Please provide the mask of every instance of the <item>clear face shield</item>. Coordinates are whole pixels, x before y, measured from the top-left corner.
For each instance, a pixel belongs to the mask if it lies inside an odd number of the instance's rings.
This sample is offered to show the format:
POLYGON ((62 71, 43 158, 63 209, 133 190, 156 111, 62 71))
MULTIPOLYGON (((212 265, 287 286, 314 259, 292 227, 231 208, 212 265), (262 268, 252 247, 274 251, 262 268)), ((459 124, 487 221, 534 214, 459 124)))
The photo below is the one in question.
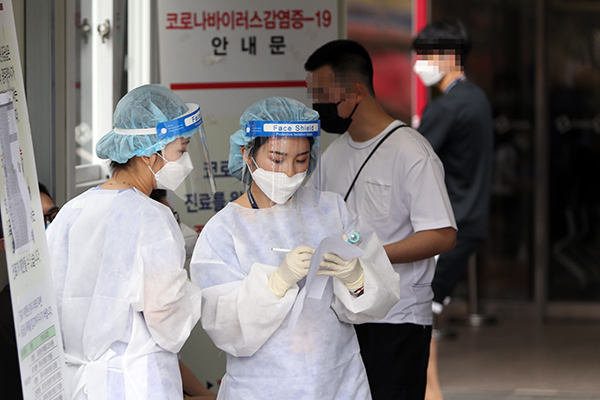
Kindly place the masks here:
MULTIPOLYGON (((246 126, 246 136, 253 139, 241 150, 246 165, 243 174, 251 177, 251 184, 249 192, 249 199, 252 205, 255 197, 261 193, 270 199, 272 204, 285 204, 289 201, 302 185, 307 184, 310 176, 316 174, 308 185, 315 187, 317 195, 320 188, 320 121, 249 121, 246 126)), ((249 182, 249 177, 244 176, 244 181, 249 182)))
POLYGON ((185 199, 185 194, 203 190, 207 193, 214 194, 216 190, 213 173, 210 169, 207 174, 203 174, 205 165, 210 165, 210 161, 206 138, 202 123, 202 119, 199 105, 194 103, 186 103, 188 110, 185 114, 173 120, 159 123, 155 128, 128 129, 114 128, 114 133, 122 135, 157 135, 159 143, 165 143, 157 154, 162 160, 163 164, 158 172, 151 171, 155 176, 158 189, 165 189, 174 191, 180 198, 185 199))
POLYGON ((192 103, 186 103, 188 107, 188 112, 177 119, 159 124, 156 129, 160 140, 178 135, 178 138, 164 146, 158 155, 163 161, 163 166, 155 175, 157 183, 157 188, 171 190, 181 199, 185 199, 187 193, 207 193, 214 195, 216 188, 212 169, 205 167, 211 164, 205 132, 203 126, 199 105, 192 103))

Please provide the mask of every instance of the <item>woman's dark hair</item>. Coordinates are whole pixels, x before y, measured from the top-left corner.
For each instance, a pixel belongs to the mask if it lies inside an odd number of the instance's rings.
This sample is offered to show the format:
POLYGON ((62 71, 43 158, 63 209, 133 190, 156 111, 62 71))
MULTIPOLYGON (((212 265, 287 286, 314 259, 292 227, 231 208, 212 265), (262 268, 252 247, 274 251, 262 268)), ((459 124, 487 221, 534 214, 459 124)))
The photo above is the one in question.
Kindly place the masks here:
MULTIPOLYGON (((119 163, 115 161, 111 160, 109 166, 109 170, 113 176, 116 172, 126 170, 132 166, 133 161, 132 160, 136 157, 132 157, 125 163, 119 163)), ((159 154, 162 155, 162 150, 158 150, 155 154, 159 154)))
POLYGON ((245 146, 246 151, 247 151, 250 158, 254 158, 256 155, 258 151, 264 144, 268 142, 270 138, 268 137, 257 137, 247 144, 245 146))
POLYGON ((131 160, 133 159, 129 159, 126 163, 122 164, 111 160, 109 167, 109 169, 112 175, 113 175, 117 172, 126 170, 131 167, 131 160))
POLYGON ((49 190, 47 188, 44 184, 38 182, 39 190, 39 192, 44 194, 47 195, 54 203, 54 201, 51 195, 50 194, 49 190))
POLYGON ((154 200, 158 202, 162 202, 163 199, 166 199, 167 195, 167 194, 166 190, 162 189, 154 189, 151 193, 149 197, 154 200))

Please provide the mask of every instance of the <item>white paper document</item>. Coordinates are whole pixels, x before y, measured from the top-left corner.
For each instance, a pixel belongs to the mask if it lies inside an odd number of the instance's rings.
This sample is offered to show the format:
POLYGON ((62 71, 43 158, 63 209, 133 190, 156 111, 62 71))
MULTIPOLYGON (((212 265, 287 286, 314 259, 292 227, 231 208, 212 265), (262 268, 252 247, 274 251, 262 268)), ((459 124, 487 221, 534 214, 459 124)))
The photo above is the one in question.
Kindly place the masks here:
POLYGON ((333 237, 328 237, 323 239, 312 255, 309 270, 306 279, 306 284, 300 291, 292 308, 289 325, 290 332, 293 330, 303 307, 305 298, 321 299, 328 281, 332 277, 317 275, 324 253, 333 253, 345 260, 349 260, 360 256, 364 254, 364 250, 339 238, 333 237))

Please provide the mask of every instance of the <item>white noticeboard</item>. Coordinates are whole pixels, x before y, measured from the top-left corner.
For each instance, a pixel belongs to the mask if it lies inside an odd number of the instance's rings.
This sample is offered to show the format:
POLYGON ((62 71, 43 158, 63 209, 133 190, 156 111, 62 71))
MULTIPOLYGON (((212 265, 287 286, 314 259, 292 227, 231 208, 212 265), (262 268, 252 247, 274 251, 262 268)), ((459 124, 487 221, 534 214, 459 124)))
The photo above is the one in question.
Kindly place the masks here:
POLYGON ((3 229, 6 247, 6 254, 19 362, 24 399, 69 399, 68 390, 63 380, 65 367, 61 334, 49 266, 44 222, 40 198, 20 61, 11 1, 1 1, 0 6, 0 153, 2 165, 0 176, 0 197, 3 229))
POLYGON ((244 192, 244 186, 229 175, 227 167, 229 151, 229 137, 239 128, 239 118, 248 107, 260 99, 273 96, 284 96, 299 100, 310 106, 306 88, 304 64, 309 56, 319 47, 332 40, 338 39, 338 0, 256 0, 252 1, 234 0, 207 1, 191 0, 158 0, 159 51, 161 83, 175 91, 185 101, 196 102, 200 105, 211 156, 211 167, 216 178, 217 192, 212 198, 209 193, 186 193, 185 200, 175 202, 175 207, 182 216, 182 221, 200 230, 209 218, 244 192))

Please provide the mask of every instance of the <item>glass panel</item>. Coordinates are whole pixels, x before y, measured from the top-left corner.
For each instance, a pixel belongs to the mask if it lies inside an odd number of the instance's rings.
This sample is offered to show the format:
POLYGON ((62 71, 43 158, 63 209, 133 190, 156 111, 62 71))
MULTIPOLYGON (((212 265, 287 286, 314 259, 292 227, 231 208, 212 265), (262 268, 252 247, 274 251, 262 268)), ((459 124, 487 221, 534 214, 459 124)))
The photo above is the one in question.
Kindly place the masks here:
POLYGON ((75 59, 77 67, 75 69, 77 78, 75 87, 76 99, 76 109, 72 111, 76 114, 75 138, 76 152, 76 166, 91 164, 93 161, 93 133, 92 129, 93 125, 92 114, 92 40, 95 33, 92 24, 92 5, 90 0, 75 0, 77 24, 75 59))
MULTIPOLYGON (((533 189, 532 178, 533 153, 534 71, 534 36, 535 18, 533 1, 501 0, 457 0, 453 1, 431 0, 431 21, 446 18, 459 18, 465 23, 472 37, 472 49, 466 67, 468 77, 485 91, 493 107, 495 130, 495 162, 488 237, 478 253, 479 291, 481 298, 499 300, 531 300, 533 296, 532 281, 533 271, 532 248, 533 217, 532 210, 533 189)), ((348 2, 348 37, 363 44, 372 56, 375 72, 374 85, 378 99, 387 112, 399 119, 410 121, 410 98, 412 1, 354 0, 348 2)), ((466 297, 466 284, 458 286, 455 295, 466 297)), ((430 96, 434 98, 441 94, 434 89, 430 96)))
MULTIPOLYGON (((532 204, 533 193, 532 176, 533 155, 534 69, 534 5, 532 1, 481 1, 459 0, 451 1, 431 0, 432 21, 447 18, 459 18, 466 26, 471 36, 472 46, 466 65, 466 76, 485 91, 492 105, 495 131, 495 160, 488 236, 478 252, 477 267, 479 277, 479 297, 484 300, 532 300, 533 293, 532 229, 533 225, 532 204)), ((467 297, 466 281, 455 290, 454 296, 467 297)), ((440 95, 434 91, 432 97, 440 95)))
MULTIPOLYGON (((87 170, 77 175, 88 177, 94 175, 92 171, 102 171, 97 166, 88 170, 88 166, 95 164, 105 168, 106 164, 95 156, 95 143, 112 128, 112 114, 117 102, 127 90, 126 52, 127 36, 127 2, 119 0, 110 1, 100 0, 70 0, 75 13, 75 37, 70 42, 70 58, 74 66, 72 74, 74 82, 70 88, 73 92, 73 105, 69 110, 73 123, 72 131, 75 139, 75 164, 79 170, 87 170), (104 30, 105 35, 100 35, 100 30, 104 30)), ((94 181, 103 177, 96 173, 94 181)))
POLYGON ((594 1, 577 1, 555 0, 548 3, 548 36, 547 40, 548 60, 550 127, 550 186, 549 195, 550 217, 550 260, 548 282, 550 300, 600 301, 600 236, 597 228, 600 220, 600 162, 600 90, 600 5, 594 1))
POLYGON ((393 1, 379 0, 350 0, 348 4, 348 38, 362 44, 369 52, 373 62, 374 74, 373 86, 378 100, 384 109, 392 116, 409 123, 411 119, 411 73, 412 69, 411 54, 412 35, 411 31, 412 9, 412 0, 397 0, 393 1))

